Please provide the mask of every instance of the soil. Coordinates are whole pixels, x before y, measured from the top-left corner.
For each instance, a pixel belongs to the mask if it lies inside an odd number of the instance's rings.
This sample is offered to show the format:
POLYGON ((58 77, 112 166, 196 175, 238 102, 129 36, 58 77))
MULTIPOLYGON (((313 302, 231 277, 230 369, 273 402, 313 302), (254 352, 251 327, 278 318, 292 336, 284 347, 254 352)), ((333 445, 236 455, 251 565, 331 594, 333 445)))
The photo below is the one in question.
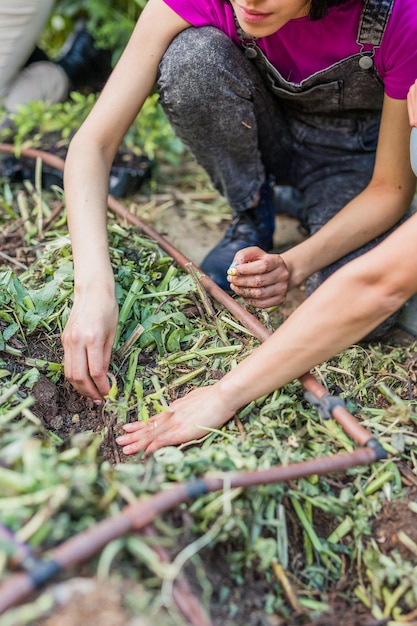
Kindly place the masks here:
MULTIPOLYGON (((128 593, 139 595, 146 592, 133 582, 130 590, 126 588, 126 582, 101 583, 87 574, 84 578, 73 578, 53 588, 56 598, 54 611, 45 618, 37 621, 38 626, 94 626, 97 622, 102 626, 165 626, 164 616, 157 611, 153 617, 133 617, 126 603, 128 593)), ((203 557, 206 574, 214 590, 227 586, 231 590, 226 605, 215 591, 210 606, 212 626, 290 626, 303 623, 302 616, 294 614, 293 621, 265 614, 263 607, 268 588, 267 580, 255 576, 254 572, 247 571, 241 585, 237 586, 232 582, 222 546, 211 551, 207 550, 203 557), (229 611, 230 604, 239 608, 237 614, 231 618, 229 611)), ((32 389, 36 401, 32 411, 44 421, 45 426, 65 441, 74 434, 87 430, 100 433, 105 426, 101 410, 91 402, 82 398, 66 382, 52 383, 46 376, 42 376, 32 389)), ((200 263, 205 254, 221 237, 227 221, 218 221, 192 213, 174 198, 169 206, 153 215, 155 227, 195 263, 200 263)), ((398 540, 398 531, 402 530, 417 544, 417 533, 414 517, 405 500, 386 502, 374 524, 373 533, 382 550, 387 554, 396 548, 403 552, 408 550, 398 540)), ((387 620, 376 621, 369 615, 357 611, 355 607, 347 606, 339 589, 335 589, 332 605, 332 614, 309 623, 309 626, 332 626, 342 620, 345 626, 383 626, 387 620)), ((17 262, 27 266, 32 260, 32 252, 25 247, 18 231, 3 234, 0 249, 7 254, 14 269, 17 262)), ((277 232, 274 243, 276 250, 282 250, 304 238, 296 220, 281 215, 277 220, 277 232)), ((60 362, 63 355, 59 337, 47 344, 32 335, 26 354, 31 357, 60 362)), ((110 429, 110 435, 102 442, 101 456, 114 464, 122 461, 110 429)), ((304 289, 299 289, 290 293, 280 312, 286 318, 305 297, 304 289)), ((18 372, 20 364, 17 358, 4 355, 11 369, 18 372)), ((415 475, 407 476, 407 468, 404 469, 405 484, 417 490, 415 475)), ((401 343, 415 339, 398 330, 392 336, 401 343)), ((186 571, 189 582, 195 578, 193 571, 186 571)), ((199 598, 202 591, 196 588, 193 593, 199 598)), ((190 624, 177 617, 177 624, 190 624)), ((194 621, 201 626, 210 622, 194 621)), ((416 494, 410 490, 410 499, 416 494)))

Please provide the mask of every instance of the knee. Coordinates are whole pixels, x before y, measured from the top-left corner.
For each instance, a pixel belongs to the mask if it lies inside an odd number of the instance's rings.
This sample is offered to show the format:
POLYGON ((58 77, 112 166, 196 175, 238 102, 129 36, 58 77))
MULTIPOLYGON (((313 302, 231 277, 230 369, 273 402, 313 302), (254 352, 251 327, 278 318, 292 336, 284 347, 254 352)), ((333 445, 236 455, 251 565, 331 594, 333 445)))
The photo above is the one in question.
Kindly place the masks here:
POLYGON ((69 84, 69 80, 63 69, 56 64, 48 61, 41 61, 32 64, 24 69, 19 73, 11 84, 5 97, 5 109, 11 112, 15 112, 19 106, 34 100, 40 100, 54 104, 65 100, 68 94, 69 84))
POLYGON ((162 105, 169 105, 175 103, 176 107, 193 106, 196 101, 200 102, 204 99, 216 98, 216 93, 219 88, 219 78, 227 73, 227 68, 233 62, 232 57, 237 58, 242 55, 240 50, 223 32, 216 28, 211 27, 191 28, 183 31, 176 36, 166 50, 159 66, 158 79, 157 83, 162 105))
POLYGON ((203 73, 203 75, 207 68, 221 68, 230 54, 230 49, 236 47, 227 35, 218 29, 213 27, 207 27, 195 28, 191 27, 179 33, 172 41, 166 50, 164 54, 159 68, 161 77, 174 75, 178 83, 178 73, 184 71, 203 73))

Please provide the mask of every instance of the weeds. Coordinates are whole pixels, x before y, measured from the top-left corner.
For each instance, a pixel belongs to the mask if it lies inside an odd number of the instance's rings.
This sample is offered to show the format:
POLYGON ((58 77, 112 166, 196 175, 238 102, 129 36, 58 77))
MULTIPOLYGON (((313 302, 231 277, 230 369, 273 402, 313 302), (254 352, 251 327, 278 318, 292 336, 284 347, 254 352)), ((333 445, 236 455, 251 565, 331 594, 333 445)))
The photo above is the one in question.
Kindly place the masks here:
MULTIPOLYGON (((288 619, 294 611, 314 616, 329 607, 327 593, 345 579, 359 601, 377 618, 399 618, 414 608, 416 599, 413 579, 416 556, 411 548, 409 558, 382 554, 372 536, 372 521, 387 500, 408 496, 396 463, 401 459, 415 472, 414 400, 407 399, 409 381, 408 364, 415 357, 415 344, 404 350, 379 346, 369 349, 356 346, 320 367, 320 376, 331 387, 337 384, 345 397, 357 406, 367 426, 393 454, 390 461, 348 471, 345 476, 303 479, 295 485, 274 485, 201 497, 188 508, 193 538, 209 533, 210 550, 223 544, 232 578, 242 582, 251 570, 265 579, 271 591, 264 608, 288 619)), ((30 389, 39 374, 39 364, 24 362, 25 374, 12 377, 4 360, 1 375, 0 427, 2 434, 0 519, 34 549, 43 551, 122 507, 126 500, 159 490, 171 483, 214 472, 272 467, 354 448, 352 443, 334 422, 321 421, 304 400, 302 387, 297 381, 243 408, 236 418, 245 425, 243 435, 234 421, 208 435, 203 444, 185 449, 165 448, 144 463, 134 459, 113 467, 99 458, 102 436, 85 433, 65 442, 50 433, 31 412, 30 389)), ((253 349, 257 341, 229 320, 224 311, 214 308, 216 319, 199 315, 193 279, 177 268, 153 242, 114 223, 109 226, 110 247, 121 314, 112 366, 114 386, 103 412, 108 424, 147 417, 192 387, 210 383, 253 349)), ((3 354, 13 354, 12 340, 21 342, 20 357, 31 333, 45 334, 61 330, 72 303, 72 262, 68 238, 57 233, 44 246, 42 257, 18 277, 10 269, 1 272, 3 354)), ((134 576, 147 579, 146 567, 158 578, 166 579, 143 541, 129 537, 117 546, 119 564, 134 558, 138 566, 134 576)), ((59 364, 45 363, 47 376, 62 376, 59 364)), ((7 576, 7 555, 3 546, 2 575, 7 576)), ((100 571, 111 569, 101 557, 100 571)))
MULTIPOLYGON (((200 444, 160 450, 149 459, 134 458, 115 463, 103 458, 103 445, 112 439, 114 431, 127 420, 143 420, 192 388, 214 382, 257 346, 257 341, 221 307, 202 299, 192 276, 184 273, 154 242, 110 220, 109 241, 120 314, 111 368, 112 389, 103 409, 101 430, 64 436, 36 414, 33 388, 42 376, 57 385, 64 385, 59 338, 70 312, 73 295, 72 257, 63 210, 50 219, 63 196, 44 194, 38 185, 17 190, 6 184, 1 188, 3 232, 15 234, 17 223, 23 230, 23 245, 32 251, 31 262, 4 266, 0 273, 0 522, 39 555, 73 535, 118 512, 129 502, 198 476, 288 464, 354 449, 354 444, 334 421, 321 420, 316 410, 307 403, 298 380, 242 408, 236 417, 223 427, 209 432, 200 444), (39 356, 28 353, 33 337, 48 346, 54 355, 39 356)), ((300 625, 331 612, 335 592, 348 608, 356 606, 376 620, 390 619, 392 625, 411 621, 416 604, 417 537, 413 532, 417 508, 414 488, 417 483, 415 398, 417 349, 415 342, 401 348, 393 345, 354 346, 315 369, 315 374, 333 393, 337 393, 390 454, 389 460, 325 477, 312 476, 289 484, 268 485, 246 490, 224 488, 224 492, 206 495, 155 523, 160 535, 154 540, 170 550, 174 565, 160 565, 148 538, 133 534, 109 545, 88 567, 103 580, 116 576, 146 585, 142 615, 168 598, 175 567, 190 567, 208 605, 226 603, 228 619, 242 620, 243 597, 236 589, 236 583, 246 591, 262 582, 259 604, 265 613, 279 615, 282 623, 300 625), (405 517, 397 522, 395 546, 388 551, 375 533, 375 520, 383 520, 386 507, 399 501, 409 502, 405 517), (214 577, 209 564, 213 553, 225 580, 221 588, 212 588, 214 577)), ((11 574, 11 545, 0 540, 0 581, 11 574)), ((47 591, 19 623, 36 623, 49 603, 47 591)))

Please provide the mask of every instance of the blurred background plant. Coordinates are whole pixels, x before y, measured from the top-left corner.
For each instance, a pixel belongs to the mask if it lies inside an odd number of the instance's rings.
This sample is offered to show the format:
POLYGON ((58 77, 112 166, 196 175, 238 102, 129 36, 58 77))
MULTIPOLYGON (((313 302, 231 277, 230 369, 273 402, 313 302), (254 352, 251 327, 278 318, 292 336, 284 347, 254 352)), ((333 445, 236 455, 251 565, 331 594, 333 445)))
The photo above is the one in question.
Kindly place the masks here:
POLYGON ((87 3, 82 0, 57 0, 56 4, 42 39, 42 46, 53 56, 58 53, 66 38, 72 31, 77 21, 84 20, 89 31, 93 36, 98 46, 111 49, 113 53, 113 64, 116 62, 126 44, 138 17, 146 4, 146 0, 91 0, 87 3))
MULTIPOLYGON (((40 101, 33 101, 21 106, 17 112, 7 114, 10 123, 0 128, 0 143, 14 143, 17 155, 23 148, 39 148, 55 152, 65 152, 71 138, 87 116, 97 100, 98 95, 93 93, 83 94, 75 91, 70 94, 69 99, 63 103, 52 104, 40 101)), ((170 163, 177 163, 184 152, 184 147, 182 143, 175 135, 158 101, 158 97, 155 93, 150 95, 144 104, 140 113, 126 134, 121 148, 138 155, 145 154, 151 159, 161 160, 170 163)), ((5 113, 0 109, 0 116, 5 113)))
MULTIPOLYGON (((84 22, 87 29, 93 37, 97 47, 111 50, 113 68, 122 52, 147 0, 92 0, 87 3, 77 0, 58 0, 40 42, 40 46, 52 59, 56 57, 67 39, 80 22, 84 22)), ((34 101, 20 107, 16 113, 7 113, 0 108, 0 117, 9 121, 0 127, 0 142, 11 143, 15 146, 17 155, 22 148, 42 148, 64 156, 70 139, 90 112, 99 94, 86 90, 81 93, 73 90, 66 102, 54 104, 38 101, 34 101)), ((146 155, 149 159, 177 164, 184 152, 184 147, 171 128, 159 103, 157 94, 153 92, 145 103, 140 114, 131 126, 122 144, 122 150, 137 155, 146 155)))

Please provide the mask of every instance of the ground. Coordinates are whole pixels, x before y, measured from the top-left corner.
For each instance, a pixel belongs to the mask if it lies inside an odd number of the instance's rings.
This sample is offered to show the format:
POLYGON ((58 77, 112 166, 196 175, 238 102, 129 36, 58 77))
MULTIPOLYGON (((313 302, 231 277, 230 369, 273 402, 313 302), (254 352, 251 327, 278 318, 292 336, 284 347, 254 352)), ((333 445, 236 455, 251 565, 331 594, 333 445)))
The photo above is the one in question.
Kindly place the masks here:
MULTIPOLYGON (((294 620, 286 620, 263 612, 264 600, 268 592, 268 582, 252 570, 246 570, 244 579, 238 585, 232 580, 223 545, 212 550, 208 548, 201 553, 206 575, 213 592, 210 604, 210 621, 203 621, 193 612, 189 622, 179 615, 172 621, 156 609, 152 619, 148 616, 132 618, 131 610, 138 615, 133 598, 142 596, 148 592, 140 585, 123 581, 102 582, 90 576, 87 570, 73 573, 77 576, 52 586, 53 610, 36 620, 36 626, 95 626, 97 615, 100 614, 100 626, 169 626, 173 625, 214 626, 293 626, 301 624, 308 626, 335 626, 337 620, 343 620, 344 626, 384 626, 389 620, 376 620, 361 608, 348 606, 344 591, 349 588, 349 580, 341 579, 331 600, 332 615, 323 615, 315 621, 303 621, 299 614, 294 613, 294 620), (232 590, 226 602, 221 598, 220 590, 223 586, 232 590), (230 606, 236 607, 236 613, 230 617, 230 606)), ((66 383, 54 384, 44 376, 34 385, 33 392, 36 401, 32 411, 43 420, 48 429, 59 435, 64 441, 73 435, 88 430, 102 433, 104 425, 101 410, 88 401, 83 399, 66 383)), ((417 476, 405 465, 400 468, 403 478, 403 484, 410 486, 407 499, 387 501, 375 521, 372 530, 375 539, 384 554, 390 555, 395 551, 400 551, 405 559, 410 556, 410 551, 399 540, 399 533, 404 532, 417 545, 417 528, 415 522, 415 515, 408 505, 417 499, 417 476)), ((101 446, 101 455, 112 463, 123 462, 111 430, 101 446)), ((186 590, 185 599, 190 592, 200 609, 199 600, 203 590, 195 582, 197 578, 195 570, 190 565, 185 571, 186 590)), ((185 529, 182 539, 185 546, 190 539, 187 535, 187 514, 183 510, 166 515, 166 520, 185 529)), ((52 353, 34 339, 29 349, 32 357, 59 360, 61 353, 52 353)), ((324 514, 322 520, 315 520, 315 525, 327 537, 329 521, 324 514)), ((395 331, 392 336, 400 343, 410 339, 404 332, 395 331)), ((295 546, 300 542, 296 523, 291 530, 295 546)), ((19 366, 15 359, 10 358, 10 367, 19 366)))
MULTIPOLYGON (((221 548, 205 552, 206 574, 214 590, 219 590, 226 581, 233 590, 226 603, 214 592, 211 604, 211 622, 194 617, 194 621, 185 621, 173 610, 172 621, 165 621, 165 617, 156 610, 152 619, 144 616, 133 618, 129 610, 134 597, 148 592, 137 585, 126 588, 126 582, 101 583, 86 572, 54 587, 54 610, 36 622, 38 626, 91 626, 99 621, 100 626, 161 626, 173 624, 192 624, 199 626, 210 623, 214 626, 289 626, 302 623, 311 626, 333 626, 342 619, 344 626, 383 626, 388 620, 374 620, 369 614, 347 605, 343 591, 350 581, 341 580, 339 587, 335 589, 332 603, 333 611, 330 617, 322 616, 315 622, 300 621, 300 615, 294 615, 294 621, 267 614, 263 611, 264 597, 268 590, 267 580, 248 570, 240 585, 233 584, 221 548), (236 615, 230 616, 230 605, 236 606, 236 615)), ((193 195, 186 196, 169 192, 161 193, 157 205, 138 195, 133 201, 131 209, 139 212, 141 219, 151 218, 153 226, 197 265, 207 252, 221 237, 227 222, 227 213, 211 212, 206 206, 207 192, 196 190, 193 195)), ((87 430, 101 432, 105 426, 101 410, 88 400, 83 399, 65 382, 54 383, 44 376, 33 387, 35 402, 33 412, 42 419, 46 426, 65 440, 72 435, 87 430)), ((387 555, 397 548, 407 553, 407 549, 398 540, 398 532, 403 531, 417 544, 417 528, 407 500, 394 501, 385 504, 373 527, 375 539, 387 555)), ((295 220, 285 216, 277 217, 277 230, 274 243, 278 252, 301 240, 304 236, 295 220)), ((58 340, 54 349, 32 337, 28 352, 28 356, 59 362, 62 358, 62 351, 58 340)), ((2 243, 2 250, 14 259, 16 250, 20 249, 19 259, 30 262, 30 251, 25 251, 16 233, 15 239, 10 238, 2 243)), ((101 446, 102 457, 113 463, 122 462, 112 431, 101 446)), ((303 288, 291 292, 280 313, 284 317, 288 316, 305 297, 303 288)), ((408 468, 403 467, 403 483, 410 488, 409 501, 416 499, 417 478, 408 468)), ((388 338, 391 343, 413 341, 412 337, 397 330, 388 338)), ((185 574, 193 593, 198 597, 202 590, 193 584, 195 573, 190 568, 185 574)), ((18 359, 9 356, 9 367, 19 368, 18 359)), ((175 523, 188 525, 179 512, 175 523)))

